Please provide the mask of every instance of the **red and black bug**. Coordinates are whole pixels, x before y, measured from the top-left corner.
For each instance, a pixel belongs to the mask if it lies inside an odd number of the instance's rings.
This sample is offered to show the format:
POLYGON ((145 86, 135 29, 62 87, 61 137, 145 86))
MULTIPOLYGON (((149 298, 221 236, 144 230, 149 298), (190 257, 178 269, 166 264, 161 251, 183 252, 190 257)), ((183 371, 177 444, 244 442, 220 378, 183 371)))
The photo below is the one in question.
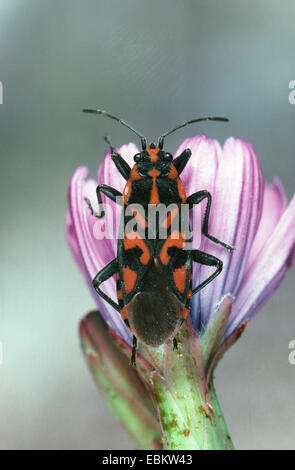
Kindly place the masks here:
POLYGON ((142 151, 134 156, 134 165, 131 169, 128 164, 115 150, 108 138, 112 159, 120 173, 127 180, 123 193, 105 184, 99 185, 96 190, 100 213, 94 211, 88 199, 86 201, 93 215, 99 218, 104 216, 101 192, 117 203, 120 195, 124 209, 122 213, 123 237, 118 239, 118 247, 117 256, 97 274, 93 280, 93 285, 97 293, 121 314, 122 318, 133 334, 133 344, 131 364, 135 365, 137 338, 146 345, 157 347, 173 337, 173 345, 177 349, 176 332, 187 316, 191 297, 213 280, 222 270, 222 261, 214 256, 196 249, 185 249, 185 245, 188 241, 186 235, 179 230, 173 229, 172 219, 185 203, 190 208, 207 198, 207 204, 201 231, 206 237, 230 250, 234 249, 208 233, 208 226, 211 203, 211 194, 206 190, 201 190, 187 196, 180 175, 191 156, 191 149, 185 149, 174 161, 171 154, 163 150, 164 138, 173 132, 189 124, 206 120, 229 121, 221 117, 206 117, 184 122, 160 137, 156 146, 153 142, 148 147, 146 138, 126 122, 102 110, 85 109, 84 112, 104 115, 126 126, 141 138, 142 151), (174 204, 174 210, 170 211, 165 218, 158 217, 153 232, 153 237, 148 236, 149 232, 148 207, 161 205, 167 206, 174 204), (192 262, 214 267, 215 271, 199 285, 192 290, 192 262), (116 274, 118 304, 109 298, 100 288, 100 284, 116 274), (133 230, 129 232, 127 228, 132 215, 136 220, 140 231, 133 230), (165 227, 167 236, 163 239, 159 236, 160 227, 165 227), (139 205, 143 208, 143 214, 132 208, 139 205))

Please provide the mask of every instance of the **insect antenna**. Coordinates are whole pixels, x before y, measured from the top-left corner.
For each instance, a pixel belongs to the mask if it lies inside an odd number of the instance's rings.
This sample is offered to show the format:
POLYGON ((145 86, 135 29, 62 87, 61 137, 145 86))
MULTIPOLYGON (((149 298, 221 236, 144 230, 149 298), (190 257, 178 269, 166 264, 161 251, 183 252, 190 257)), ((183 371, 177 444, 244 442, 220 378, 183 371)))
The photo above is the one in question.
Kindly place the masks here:
POLYGON ((144 150, 145 149, 147 145, 146 138, 134 128, 129 124, 125 121, 103 110, 97 109, 83 109, 83 112, 87 113, 96 114, 109 117, 110 118, 114 120, 128 128, 138 136, 141 140, 142 149, 144 150))
POLYGON ((111 153, 113 152, 115 148, 112 143, 109 136, 104 136, 103 139, 108 145, 111 151, 111 153))
POLYGON ((180 124, 171 130, 166 132, 159 137, 158 143, 158 147, 162 150, 164 143, 164 138, 173 133, 177 130, 194 123, 202 121, 216 121, 227 122, 230 120, 227 118, 223 117, 219 117, 205 116, 207 117, 198 118, 184 122, 180 124))

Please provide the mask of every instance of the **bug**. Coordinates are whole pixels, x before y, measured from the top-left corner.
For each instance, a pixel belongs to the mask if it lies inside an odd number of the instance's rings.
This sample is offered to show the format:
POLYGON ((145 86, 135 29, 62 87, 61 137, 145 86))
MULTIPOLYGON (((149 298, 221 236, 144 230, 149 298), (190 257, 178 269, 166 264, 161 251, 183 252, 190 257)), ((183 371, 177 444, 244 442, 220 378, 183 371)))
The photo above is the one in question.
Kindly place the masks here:
POLYGON ((99 295, 121 314, 122 318, 133 335, 131 365, 136 365, 137 339, 149 346, 156 347, 173 338, 173 347, 177 348, 176 334, 183 321, 187 318, 191 297, 206 286, 221 273, 224 264, 217 257, 196 249, 185 249, 186 239, 182 231, 173 229, 172 219, 185 203, 190 209, 207 198, 207 204, 202 225, 202 234, 212 241, 232 251, 233 247, 219 240, 208 232, 208 227, 212 195, 204 189, 187 196, 180 176, 191 156, 191 149, 186 149, 173 160, 172 154, 163 150, 165 137, 190 124, 202 121, 229 121, 222 117, 203 117, 184 122, 159 137, 157 145, 152 142, 148 145, 145 137, 125 121, 120 119, 105 111, 97 109, 83 109, 84 112, 106 116, 126 126, 140 138, 142 150, 134 156, 133 168, 116 152, 109 139, 105 138, 110 148, 112 160, 126 181, 123 194, 116 189, 104 184, 97 186, 96 193, 99 206, 99 213, 95 212, 89 200, 84 198, 93 216, 100 218, 104 216, 104 211, 101 193, 118 203, 118 197, 122 197, 124 211, 122 211, 123 237, 118 239, 117 257, 105 266, 93 279, 93 286, 99 295), (145 236, 149 228, 148 207, 161 205, 166 207, 174 203, 174 209, 163 217, 158 217, 153 237, 145 236), (192 290, 192 262, 214 267, 214 272, 192 290), (100 285, 116 274, 118 304, 101 290, 100 285), (140 233, 135 229, 127 230, 132 214, 142 229, 140 233), (167 228, 167 235, 163 238, 159 237, 160 226, 167 228), (134 205, 142 207, 143 213, 132 209, 134 205), (127 214, 127 208, 131 209, 131 213, 127 214))

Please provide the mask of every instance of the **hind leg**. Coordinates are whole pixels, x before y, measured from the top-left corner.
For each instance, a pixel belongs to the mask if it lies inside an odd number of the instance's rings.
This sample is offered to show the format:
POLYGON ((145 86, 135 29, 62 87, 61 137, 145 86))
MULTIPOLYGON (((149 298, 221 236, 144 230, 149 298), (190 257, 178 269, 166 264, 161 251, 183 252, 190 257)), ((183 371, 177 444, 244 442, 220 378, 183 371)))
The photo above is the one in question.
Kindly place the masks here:
POLYGON ((192 250, 192 257, 193 261, 197 262, 203 265, 216 267, 216 269, 214 273, 206 279, 203 282, 193 289, 192 294, 193 296, 211 282, 215 278, 220 274, 223 268, 223 264, 221 260, 216 257, 201 251, 197 250, 192 250))

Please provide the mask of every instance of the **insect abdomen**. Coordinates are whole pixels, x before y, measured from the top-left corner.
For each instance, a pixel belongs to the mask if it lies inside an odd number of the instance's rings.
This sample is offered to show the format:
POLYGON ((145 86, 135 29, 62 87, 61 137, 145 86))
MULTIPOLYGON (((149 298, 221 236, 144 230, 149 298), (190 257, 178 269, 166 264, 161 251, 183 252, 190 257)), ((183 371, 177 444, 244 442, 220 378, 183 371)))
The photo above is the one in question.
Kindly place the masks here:
POLYGON ((133 334, 146 344, 155 347, 162 344, 174 335, 180 324, 181 319, 184 310, 184 306, 170 289, 161 269, 158 264, 156 258, 153 263, 147 271, 143 284, 142 290, 136 294, 126 306, 128 313, 128 318, 133 334))

